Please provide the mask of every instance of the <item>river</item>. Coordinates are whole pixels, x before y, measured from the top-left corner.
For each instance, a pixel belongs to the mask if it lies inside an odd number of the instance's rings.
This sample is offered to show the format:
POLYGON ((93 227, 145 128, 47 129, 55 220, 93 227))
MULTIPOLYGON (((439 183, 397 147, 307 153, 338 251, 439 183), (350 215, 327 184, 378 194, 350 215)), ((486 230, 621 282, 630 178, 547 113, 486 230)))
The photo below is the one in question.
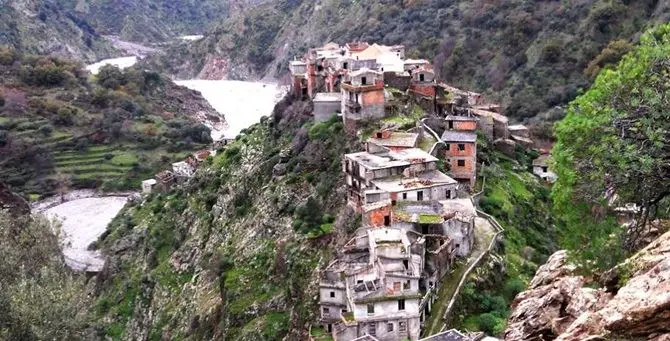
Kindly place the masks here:
MULTIPOLYGON (((68 266, 75 270, 97 272, 103 267, 105 260, 101 252, 88 250, 89 245, 98 239, 106 230, 107 226, 123 207, 127 201, 128 196, 99 197, 93 191, 76 191, 69 194, 65 203, 59 203, 60 198, 51 198, 36 204, 33 210, 45 213, 48 217, 61 222, 63 252, 68 266)), ((283 96, 287 90, 276 85, 267 83, 221 80, 183 80, 176 83, 199 92, 226 120, 225 128, 212 130, 212 139, 232 138, 238 135, 241 130, 259 121, 262 116, 271 114, 274 106, 283 96)), ((126 57, 103 60, 86 67, 92 74, 96 74, 102 66, 109 64, 124 68, 134 65, 137 61, 137 57, 126 57)))

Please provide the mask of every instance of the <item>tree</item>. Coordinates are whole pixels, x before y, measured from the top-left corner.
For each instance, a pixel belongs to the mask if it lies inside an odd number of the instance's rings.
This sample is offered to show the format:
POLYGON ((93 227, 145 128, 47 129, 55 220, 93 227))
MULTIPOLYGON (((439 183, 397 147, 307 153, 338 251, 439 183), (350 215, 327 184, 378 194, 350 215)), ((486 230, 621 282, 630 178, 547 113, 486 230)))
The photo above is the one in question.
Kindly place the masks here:
POLYGON ((665 25, 643 35, 639 47, 624 57, 615 70, 604 70, 597 78, 591 89, 571 103, 567 116, 555 126, 557 141, 553 152, 559 179, 552 191, 556 213, 564 225, 561 239, 579 265, 586 268, 607 268, 635 250, 638 238, 645 233, 648 221, 666 213, 670 191, 670 151, 669 147, 670 114, 667 110, 670 104, 670 26, 665 25), (640 208, 634 225, 625 229, 615 222, 613 207, 630 203, 636 204, 640 208))
POLYGON ((125 83, 124 73, 117 67, 113 65, 106 65, 101 67, 98 73, 97 78, 97 83, 105 88, 112 89, 116 89, 125 83))

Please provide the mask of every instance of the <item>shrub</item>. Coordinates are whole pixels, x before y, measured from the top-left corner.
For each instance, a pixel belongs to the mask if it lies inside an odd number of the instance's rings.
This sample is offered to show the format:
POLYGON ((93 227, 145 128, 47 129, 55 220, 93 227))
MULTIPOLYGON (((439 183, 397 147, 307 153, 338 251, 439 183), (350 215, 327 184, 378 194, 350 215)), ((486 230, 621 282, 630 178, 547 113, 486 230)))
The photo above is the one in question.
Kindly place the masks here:
POLYGON ((39 133, 46 137, 50 136, 53 131, 53 127, 51 125, 47 124, 39 127, 38 130, 39 133))
POLYGON ((503 291, 508 300, 512 300, 515 296, 524 290, 525 290, 526 285, 525 284, 521 279, 517 278, 512 278, 510 279, 509 279, 505 282, 503 291))
POLYGON ((498 318, 493 315, 494 314, 489 313, 485 313, 478 316, 477 322, 479 329, 484 332, 490 335, 496 335, 497 333, 498 318))
POLYGON ((112 65, 104 65, 99 71, 97 78, 97 83, 103 87, 109 89, 116 89, 125 83, 123 72, 117 67, 112 65))

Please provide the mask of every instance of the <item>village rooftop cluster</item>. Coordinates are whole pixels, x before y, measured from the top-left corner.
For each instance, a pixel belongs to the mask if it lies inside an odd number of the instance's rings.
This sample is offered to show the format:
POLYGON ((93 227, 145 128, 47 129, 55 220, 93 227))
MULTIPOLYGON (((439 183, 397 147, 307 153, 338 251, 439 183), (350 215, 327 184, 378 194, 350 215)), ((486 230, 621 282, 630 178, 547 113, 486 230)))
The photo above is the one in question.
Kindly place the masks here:
MULTIPOLYGON (((289 66, 292 76, 292 95, 299 99, 313 101, 315 122, 323 122, 335 115, 341 116, 346 131, 352 135, 370 123, 382 120, 388 115, 386 105, 392 96, 390 88, 406 93, 429 115, 443 120, 444 131, 440 137, 424 124, 406 132, 391 128, 375 131, 365 142, 365 150, 344 155, 341 167, 346 179, 348 205, 362 215, 362 225, 323 272, 320 284, 320 325, 333 339, 339 341, 364 340, 419 340, 442 283, 446 280, 455 260, 470 255, 474 244, 477 213, 470 194, 477 182, 477 129, 504 152, 513 154, 518 143, 526 148, 532 145, 527 128, 521 125, 511 126, 496 104, 484 104, 481 94, 461 90, 437 81, 431 63, 422 59, 406 59, 404 45, 386 46, 364 42, 352 42, 342 46, 332 43, 310 50, 303 58, 291 61, 289 66), (443 148, 432 148, 429 152, 418 147, 422 138, 427 132, 434 135, 443 148), (450 166, 448 174, 443 173, 438 165, 441 157, 450 166)), ((473 336, 452 330, 422 340, 475 340, 473 336)))

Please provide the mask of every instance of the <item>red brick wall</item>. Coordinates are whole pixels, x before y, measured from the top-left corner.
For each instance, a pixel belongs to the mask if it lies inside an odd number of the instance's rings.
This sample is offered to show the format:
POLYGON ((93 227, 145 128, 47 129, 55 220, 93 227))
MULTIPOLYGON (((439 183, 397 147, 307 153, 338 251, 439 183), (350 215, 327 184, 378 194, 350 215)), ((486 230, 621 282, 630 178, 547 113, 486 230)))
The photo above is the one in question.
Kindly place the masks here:
POLYGON ((389 216, 389 222, 391 222, 391 206, 389 205, 369 212, 365 212, 363 217, 363 221, 366 226, 375 227, 381 227, 385 226, 384 224, 385 216, 389 216))
POLYGON ((414 83, 410 84, 410 90, 421 95, 429 97, 434 97, 436 93, 435 86, 434 84, 419 84, 414 83))
POLYGON ((385 98, 383 89, 379 89, 381 90, 377 90, 362 92, 362 106, 372 105, 379 104, 384 104, 385 98))
POLYGON ((471 157, 475 156, 476 151, 474 143, 464 143, 450 142, 446 142, 450 145, 449 150, 445 150, 445 155, 447 158, 452 157, 471 157), (458 144, 464 144, 465 150, 462 151, 458 149, 458 144))
POLYGON ((475 121, 454 121, 454 128, 457 130, 475 131, 477 128, 477 122, 475 121))

